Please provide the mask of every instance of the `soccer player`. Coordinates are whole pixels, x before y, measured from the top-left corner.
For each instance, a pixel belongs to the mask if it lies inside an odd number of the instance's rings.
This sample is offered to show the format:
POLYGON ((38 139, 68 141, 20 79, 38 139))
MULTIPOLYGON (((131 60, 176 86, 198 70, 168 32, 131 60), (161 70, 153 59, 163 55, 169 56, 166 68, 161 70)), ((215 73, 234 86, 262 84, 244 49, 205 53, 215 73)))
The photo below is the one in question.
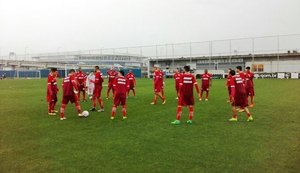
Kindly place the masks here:
POLYGON ((83 101, 86 101, 85 83, 86 77, 86 75, 82 70, 80 66, 78 69, 78 71, 75 75, 76 79, 77 79, 78 87, 79 91, 78 89, 78 101, 80 101, 80 94, 82 91, 83 95, 83 101))
POLYGON ((230 73, 230 71, 233 69, 229 68, 228 71, 227 78, 225 86, 227 88, 228 92, 228 98, 227 102, 229 103, 230 101, 230 97, 231 91, 230 82, 232 77, 230 73))
POLYGON ((165 104, 166 100, 164 95, 163 94, 163 79, 164 75, 163 73, 157 65, 156 67, 154 67, 153 81, 154 91, 154 96, 153 101, 149 104, 155 105, 157 102, 157 97, 160 97, 162 101, 162 104, 165 104))
MULTIPOLYGON (((179 70, 178 68, 174 70, 176 71, 173 72, 175 72, 173 77, 175 82, 175 85, 176 93, 180 92, 179 91, 179 85, 181 73, 180 75, 179 70)), ((178 97, 175 98, 178 99, 178 97)))
POLYGON ((254 75, 251 71, 249 65, 247 68, 246 66, 246 71, 245 75, 246 81, 246 92, 248 97, 247 100, 250 96, 250 103, 249 107, 251 108, 254 107, 254 85, 253 81, 254 75))
POLYGON ((63 85, 62 83, 63 93, 62 104, 60 110, 60 120, 64 120, 66 119, 65 114, 65 108, 69 101, 72 103, 76 103, 75 104, 78 114, 79 118, 80 117, 84 116, 81 113, 81 108, 77 97, 78 91, 78 85, 75 76, 75 71, 74 69, 70 69, 69 72, 68 76, 63 79, 63 85))
POLYGON ((129 95, 130 90, 132 90, 134 96, 136 96, 135 90, 136 82, 134 74, 133 75, 132 70, 129 70, 129 72, 126 76, 126 78, 129 82, 130 87, 129 88, 127 94, 128 97, 129 95))
POLYGON ((103 102, 101 98, 102 84, 104 81, 103 76, 102 78, 102 74, 100 70, 99 66, 95 66, 95 80, 90 80, 90 82, 94 83, 94 89, 92 101, 93 101, 93 108, 89 110, 92 111, 96 111, 96 102, 97 100, 100 106, 100 110, 99 108, 98 112, 104 112, 104 107, 103 102))
MULTIPOLYGON (((242 72, 242 67, 241 66, 237 66, 236 68, 236 72, 240 77, 243 82, 244 86, 246 82, 245 78, 245 75, 243 71, 242 72)), ((246 111, 241 107, 239 107, 238 106, 237 111, 242 112, 246 111)))
POLYGON ((171 124, 176 125, 180 124, 180 122, 182 111, 182 106, 188 106, 189 108, 189 119, 187 122, 187 124, 192 124, 192 122, 194 111, 194 100, 193 89, 194 85, 198 94, 198 97, 200 97, 199 91, 199 87, 195 78, 193 74, 190 73, 190 67, 188 66, 184 66, 184 69, 185 73, 181 75, 179 85, 180 86, 179 89, 178 95, 179 99, 178 102, 176 120, 172 122, 171 123, 171 124))
POLYGON ((240 70, 241 72, 242 68, 243 67, 239 66, 236 68, 238 69, 236 74, 234 70, 229 71, 232 77, 232 79, 230 82, 231 94, 230 98, 231 98, 232 105, 232 109, 233 115, 231 119, 228 120, 231 121, 237 121, 237 111, 236 107, 238 106, 245 110, 247 117, 247 121, 249 122, 253 121, 253 118, 250 113, 248 107, 247 109, 248 104, 247 95, 245 85, 243 79, 239 73, 238 71, 240 70))
POLYGON ((87 77, 86 84, 87 93, 89 97, 89 99, 93 100, 92 99, 92 97, 94 89, 94 83, 90 82, 95 80, 95 76, 93 71, 91 71, 88 75, 87 77))
POLYGON ((113 94, 114 94, 113 84, 114 80, 116 77, 118 73, 115 71, 113 65, 110 70, 107 71, 108 79, 108 83, 107 94, 106 99, 110 98, 109 97, 109 93, 111 89, 113 94))
POLYGON ((57 72, 57 68, 51 68, 51 70, 49 74, 48 73, 47 88, 47 93, 48 111, 48 115, 56 115, 57 112, 59 112, 55 110, 55 106, 57 101, 57 93, 59 89, 58 89, 57 85, 57 81, 56 79, 58 74, 57 72))
POLYGON ((212 75, 208 73, 208 71, 206 68, 204 71, 204 74, 201 75, 201 81, 202 79, 201 86, 201 90, 200 97, 199 101, 202 101, 202 96, 204 90, 206 93, 206 97, 205 101, 208 101, 209 91, 209 87, 213 86, 212 85, 212 75))
POLYGON ((111 117, 112 121, 114 119, 117 107, 120 105, 122 105, 122 110, 123 120, 127 118, 126 113, 126 100, 127 92, 129 88, 130 84, 129 85, 129 80, 126 79, 126 77, 124 77, 124 72, 125 71, 121 70, 118 72, 118 76, 115 79, 113 84, 114 90, 114 98, 113 96, 114 102, 112 108, 111 117))

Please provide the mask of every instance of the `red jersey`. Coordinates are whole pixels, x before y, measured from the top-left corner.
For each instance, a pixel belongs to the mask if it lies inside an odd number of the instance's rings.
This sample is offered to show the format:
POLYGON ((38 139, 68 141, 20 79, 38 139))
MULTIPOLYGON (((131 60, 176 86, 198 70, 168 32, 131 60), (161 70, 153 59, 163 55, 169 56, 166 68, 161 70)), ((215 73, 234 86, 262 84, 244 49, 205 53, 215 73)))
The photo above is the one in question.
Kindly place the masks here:
POLYGON ((75 95, 74 90, 78 90, 77 85, 76 78, 75 80, 75 75, 69 75, 63 79, 63 85, 62 83, 63 91, 63 96, 71 96, 75 95))
POLYGON ((130 82, 128 83, 133 84, 135 83, 135 77, 133 73, 129 73, 126 75, 126 79, 130 82))
POLYGON ((244 85, 246 81, 245 80, 246 76, 245 78, 245 73, 244 72, 240 72, 238 75, 240 76, 243 81, 244 85))
POLYGON ((95 83, 95 88, 102 88, 102 84, 104 81, 103 76, 102 78, 102 73, 99 71, 95 72, 94 76, 95 74, 95 78, 94 85, 95 83))
POLYGON ((56 75, 54 74, 49 73, 48 75, 47 86, 47 93, 49 94, 53 93, 56 94, 58 89, 57 86, 56 75))
POLYGON ((155 71, 153 76, 154 82, 154 86, 157 87, 163 87, 163 79, 164 73, 161 71, 155 71))
POLYGON ((249 88, 253 88, 254 84, 253 83, 254 74, 251 72, 246 72, 245 76, 246 82, 246 87, 249 88))
POLYGON ((208 73, 205 73, 201 75, 202 82, 202 86, 209 86, 211 78, 212 78, 212 75, 208 73))
POLYGON ((116 78, 118 73, 114 70, 109 70, 107 71, 108 79, 108 83, 113 83, 115 79, 116 78))
POLYGON ((174 77, 175 82, 175 86, 176 88, 179 87, 180 80, 181 74, 179 73, 175 73, 173 77, 174 77))
POLYGON ((84 84, 85 82, 86 76, 84 72, 80 71, 78 71, 75 75, 76 78, 79 84, 84 84))
POLYGON ((232 77, 233 76, 229 75, 227 77, 227 86, 229 87, 231 84, 232 77))
POLYGON ((127 91, 129 87, 129 81, 123 76, 118 76, 120 77, 116 77, 114 81, 113 85, 115 92, 116 95, 122 94, 126 95, 127 91))
POLYGON ((232 77, 232 81, 234 82, 235 86, 235 94, 239 95, 246 94, 246 92, 243 75, 240 75, 244 73, 242 73, 238 74, 236 74, 236 75, 232 77))
POLYGON ((180 86, 180 90, 179 92, 181 97, 193 97, 193 88, 194 86, 197 82, 193 74, 187 73, 181 75, 179 84, 180 86))

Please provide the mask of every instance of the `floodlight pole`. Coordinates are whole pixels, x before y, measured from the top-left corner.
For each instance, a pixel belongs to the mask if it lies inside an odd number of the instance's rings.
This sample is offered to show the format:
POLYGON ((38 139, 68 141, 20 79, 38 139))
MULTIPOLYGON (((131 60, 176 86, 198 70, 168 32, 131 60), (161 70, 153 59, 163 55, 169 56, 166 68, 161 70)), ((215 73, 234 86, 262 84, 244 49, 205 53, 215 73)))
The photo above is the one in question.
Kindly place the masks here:
POLYGON ((255 41, 253 37, 251 40, 252 40, 252 69, 254 65, 254 55, 255 49, 254 51, 255 47, 254 49, 255 45, 255 41))
POLYGON ((280 52, 279 47, 280 45, 279 40, 279 36, 277 36, 277 72, 279 72, 279 50, 280 52))

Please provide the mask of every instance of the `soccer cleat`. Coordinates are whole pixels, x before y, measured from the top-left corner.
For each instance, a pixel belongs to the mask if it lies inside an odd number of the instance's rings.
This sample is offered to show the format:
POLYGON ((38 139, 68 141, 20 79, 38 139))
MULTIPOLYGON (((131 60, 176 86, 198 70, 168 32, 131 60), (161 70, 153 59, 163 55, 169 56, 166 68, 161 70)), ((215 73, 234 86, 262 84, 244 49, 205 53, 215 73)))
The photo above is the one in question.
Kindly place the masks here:
POLYGON ((54 113, 58 113, 58 111, 57 110, 53 110, 54 113))
POLYGON ((55 115, 56 115, 56 113, 52 112, 53 113, 48 113, 48 115, 52 115, 50 116, 55 115))
POLYGON ((64 120, 68 118, 65 117, 61 117, 60 120, 64 120))
POLYGON ((202 101, 202 98, 200 98, 199 101, 202 101))
POLYGON ((247 120, 247 122, 252 122, 254 120, 252 116, 250 115, 247 120))
POLYGON ((125 117, 124 115, 123 120, 127 119, 126 115, 125 117))
POLYGON ((189 120, 185 123, 189 124, 192 124, 192 120, 189 120))
POLYGON ((94 108, 92 108, 88 111, 96 111, 96 109, 94 108))
POLYGON ((254 104, 250 104, 249 107, 249 108, 253 108, 254 106, 254 104))
POLYGON ((231 102, 229 101, 231 100, 227 100, 227 103, 231 102))
POLYGON ((111 120, 114 120, 114 117, 110 117, 111 120))
POLYGON ((83 117, 82 113, 79 113, 78 115, 79 117, 83 117))
POLYGON ((229 119, 229 121, 234 122, 238 121, 237 120, 237 118, 231 117, 233 118, 229 119))
POLYGON ((104 109, 99 109, 98 112, 104 112, 104 109))
POLYGON ((207 97, 205 100, 206 101, 208 101, 207 97))
POLYGON ((149 103, 152 105, 153 105, 157 104, 154 102, 149 103))
POLYGON ((180 120, 176 120, 170 123, 173 125, 179 125, 180 124, 180 120))
POLYGON ((166 99, 164 99, 162 103, 163 104, 167 103, 166 102, 166 99))
POLYGON ((106 97, 107 100, 110 98, 106 97))
POLYGON ((177 100, 178 100, 178 97, 174 98, 177 100))

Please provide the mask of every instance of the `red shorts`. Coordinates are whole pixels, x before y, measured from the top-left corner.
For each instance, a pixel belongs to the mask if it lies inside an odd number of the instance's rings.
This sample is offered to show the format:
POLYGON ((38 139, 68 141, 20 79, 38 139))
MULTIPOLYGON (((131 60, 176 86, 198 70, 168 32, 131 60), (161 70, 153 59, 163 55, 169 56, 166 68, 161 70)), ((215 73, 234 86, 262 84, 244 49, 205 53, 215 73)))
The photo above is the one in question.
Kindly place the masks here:
POLYGON ((227 87, 229 95, 231 94, 231 87, 229 86, 227 87))
POLYGON ((52 95, 48 94, 47 95, 47 102, 57 102, 57 93, 53 93, 52 95))
POLYGON ((135 86, 134 87, 134 83, 130 83, 130 88, 129 89, 133 90, 135 86))
POLYGON ((247 95, 250 96, 254 96, 255 95, 253 87, 247 87, 246 90, 247 95))
POLYGON ((209 91, 209 85, 202 85, 202 86, 201 90, 204 91, 209 91))
POLYGON ((193 105, 194 105, 194 97, 192 96, 180 96, 178 100, 178 105, 184 106, 193 105))
POLYGON ((248 106, 248 101, 246 93, 241 93, 243 94, 236 93, 236 95, 234 99, 234 103, 233 101, 232 106, 241 106, 239 107, 243 108, 248 106))
POLYGON ((98 88, 99 87, 95 87, 93 93, 93 97, 97 98, 101 97, 101 95, 102 87, 98 88))
POLYGON ((114 100, 114 105, 117 106, 122 105, 126 105, 126 94, 120 93, 119 93, 115 95, 114 100))
POLYGON ((81 91, 85 91, 85 86, 82 82, 82 84, 78 84, 78 90, 81 91))
POLYGON ((163 90, 163 86, 154 86, 154 91, 155 93, 160 92, 163 90))
POLYGON ((109 82, 108 85, 108 89, 113 89, 113 82, 109 82))
POLYGON ((77 102, 77 97, 74 93, 73 97, 72 95, 70 96, 63 96, 62 103, 63 104, 68 104, 69 100, 71 103, 77 102))

